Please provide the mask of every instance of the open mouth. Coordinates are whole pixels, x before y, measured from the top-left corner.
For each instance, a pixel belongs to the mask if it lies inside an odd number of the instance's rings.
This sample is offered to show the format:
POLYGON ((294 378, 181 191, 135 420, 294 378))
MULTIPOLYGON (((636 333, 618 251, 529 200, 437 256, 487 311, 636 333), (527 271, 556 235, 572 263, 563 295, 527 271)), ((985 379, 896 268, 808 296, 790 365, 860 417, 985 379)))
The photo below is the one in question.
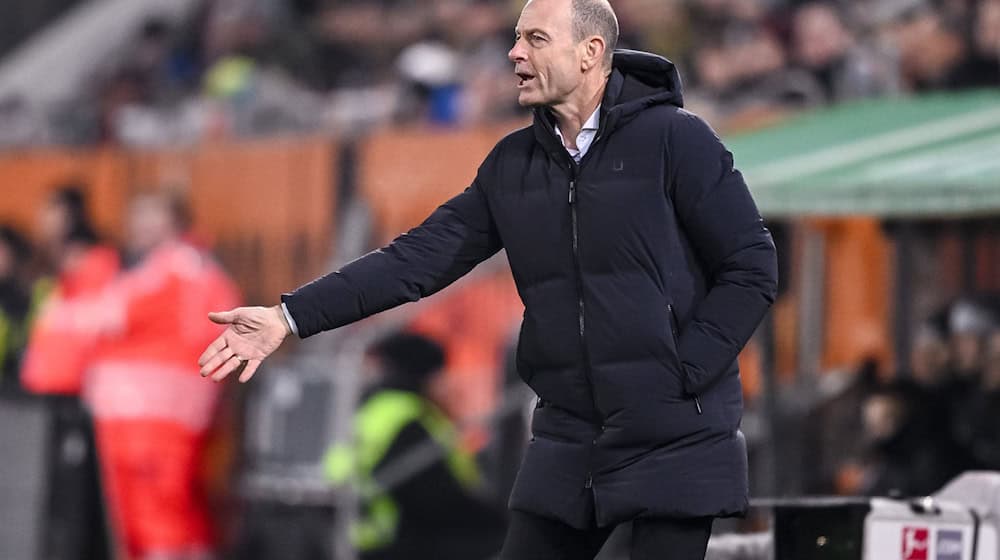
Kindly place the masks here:
POLYGON ((518 87, 523 87, 535 78, 535 76, 531 74, 523 72, 515 72, 519 79, 518 87))

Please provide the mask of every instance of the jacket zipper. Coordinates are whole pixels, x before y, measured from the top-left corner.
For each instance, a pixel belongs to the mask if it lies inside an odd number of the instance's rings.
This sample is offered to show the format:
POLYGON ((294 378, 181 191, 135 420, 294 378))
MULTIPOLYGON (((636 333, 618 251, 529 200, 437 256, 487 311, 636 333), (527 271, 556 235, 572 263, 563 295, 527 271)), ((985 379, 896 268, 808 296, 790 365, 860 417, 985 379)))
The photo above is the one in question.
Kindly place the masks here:
POLYGON ((571 213, 572 247, 576 283, 578 299, 578 325, 581 344, 581 350, 584 361, 584 368, 588 382, 591 387, 592 398, 596 411, 597 407, 596 398, 593 394, 593 382, 590 368, 589 353, 586 346, 585 337, 585 305, 583 291, 584 287, 582 277, 582 272, 579 255, 578 222, 576 198, 576 178, 570 180, 569 189, 569 202, 571 213))
MULTIPOLYGON (((578 164, 563 149, 562 153, 569 159, 568 169, 570 173, 568 200, 571 216, 572 249, 578 300, 578 320, 581 350, 585 375, 591 391, 592 403, 595 411, 599 411, 596 398, 590 363, 589 352, 586 345, 585 332, 585 313, 584 290, 579 252, 579 233, 577 209, 577 198, 576 187, 578 171, 587 160, 589 155, 594 151, 594 147, 601 138, 603 130, 599 130, 591 144, 590 148, 578 164)), ((589 467, 584 487, 592 490, 593 482, 593 474, 589 467)), ((597 442, 596 436, 592 443, 596 446, 597 442)), ((602 433, 605 427, 601 425, 602 433)))
MULTIPOLYGON (((587 381, 591 391, 592 402, 595 410, 599 410, 594 392, 594 386, 590 364, 589 353, 587 349, 585 335, 585 314, 584 289, 579 253, 579 233, 576 194, 576 172, 572 164, 570 166, 571 178, 569 184, 568 202, 570 207, 571 219, 572 247, 576 285, 578 298, 578 324, 584 370, 587 381)), ((592 489, 593 480, 592 471, 588 470, 585 488, 592 489)), ((592 444, 597 445, 596 437, 592 444)))
MULTIPOLYGON (((679 348, 678 325, 672 304, 667 304, 667 309, 670 322, 670 328, 676 352, 679 348)), ((703 411, 698 394, 692 394, 695 405, 696 411, 699 415, 703 414, 703 411)), ((683 365, 682 367, 682 376, 683 374, 683 365)), ((679 361, 679 355, 678 357, 678 363, 679 361)))

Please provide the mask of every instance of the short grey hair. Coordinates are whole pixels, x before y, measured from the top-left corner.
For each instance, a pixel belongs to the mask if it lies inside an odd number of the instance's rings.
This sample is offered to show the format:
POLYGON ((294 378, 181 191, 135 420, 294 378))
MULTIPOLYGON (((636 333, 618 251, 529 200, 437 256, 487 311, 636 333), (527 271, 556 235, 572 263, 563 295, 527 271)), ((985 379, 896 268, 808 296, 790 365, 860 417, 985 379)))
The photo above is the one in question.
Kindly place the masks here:
POLYGON ((604 59, 605 66, 610 70, 614 50, 617 44, 619 33, 618 21, 613 9, 607 0, 572 0, 572 24, 574 40, 578 42, 594 35, 600 35, 604 40, 606 48, 604 59))

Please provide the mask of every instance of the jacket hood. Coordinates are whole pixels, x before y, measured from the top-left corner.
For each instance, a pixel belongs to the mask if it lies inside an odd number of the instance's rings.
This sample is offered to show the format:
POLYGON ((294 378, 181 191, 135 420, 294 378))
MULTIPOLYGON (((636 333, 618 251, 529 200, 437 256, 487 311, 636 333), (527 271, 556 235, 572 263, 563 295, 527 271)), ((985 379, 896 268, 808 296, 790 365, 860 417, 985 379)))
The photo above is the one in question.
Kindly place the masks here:
MULTIPOLYGON (((671 61, 661 56, 645 52, 622 49, 616 49, 613 56, 612 71, 607 83, 601 107, 601 133, 612 130, 635 117, 645 108, 657 105, 666 104, 683 107, 682 84, 678 71, 671 61)), ((544 106, 534 109, 536 138, 552 152, 559 154, 563 149, 553 131, 554 120, 550 110, 544 106)))
POLYGON ((644 52, 620 49, 614 52, 612 73, 609 79, 603 103, 609 112, 616 111, 623 116, 631 115, 649 106, 667 104, 683 107, 682 84, 678 71, 672 62, 661 56, 644 52))

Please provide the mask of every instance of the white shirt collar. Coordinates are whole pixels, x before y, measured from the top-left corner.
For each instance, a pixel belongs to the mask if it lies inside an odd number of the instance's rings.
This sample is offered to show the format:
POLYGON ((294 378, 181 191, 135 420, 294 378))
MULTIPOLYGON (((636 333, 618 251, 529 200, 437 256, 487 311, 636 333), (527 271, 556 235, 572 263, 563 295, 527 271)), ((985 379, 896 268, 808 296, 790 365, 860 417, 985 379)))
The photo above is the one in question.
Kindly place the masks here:
MULTIPOLYGON (((578 162, 585 156, 596 135, 599 125, 600 111, 601 105, 599 104, 595 110, 585 122, 576 138, 576 150, 567 147, 567 152, 578 162)), ((559 128, 558 123, 554 126, 555 132, 563 146, 565 147, 565 140, 559 128)))

